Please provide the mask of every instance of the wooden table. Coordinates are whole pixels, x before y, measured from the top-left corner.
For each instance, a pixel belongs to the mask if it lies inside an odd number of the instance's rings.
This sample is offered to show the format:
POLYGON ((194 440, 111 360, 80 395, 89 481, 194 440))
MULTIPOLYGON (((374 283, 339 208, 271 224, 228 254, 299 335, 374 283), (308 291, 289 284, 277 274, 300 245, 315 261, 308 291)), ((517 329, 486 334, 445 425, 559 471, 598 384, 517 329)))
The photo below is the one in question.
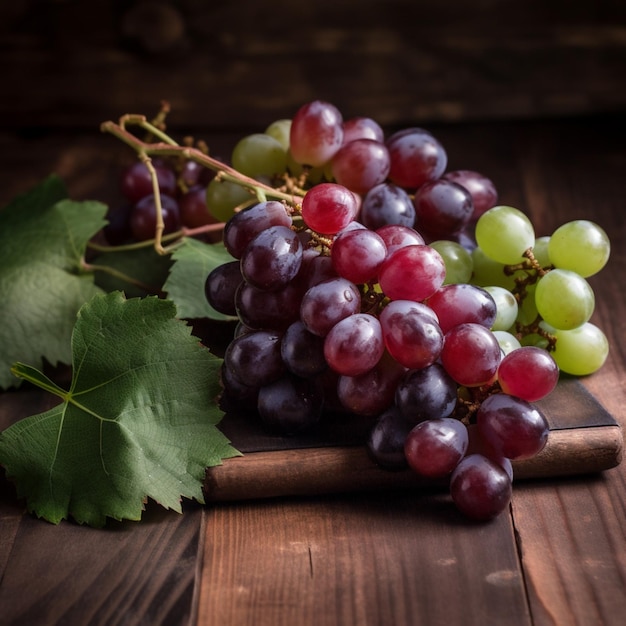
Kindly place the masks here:
MULTIPOLYGON (((0 484, 0 623, 5 624, 449 624, 622 624, 626 610, 626 466, 598 474, 515 483, 511 509, 489 524, 469 523, 453 510, 444 492, 406 489, 209 504, 203 507, 189 502, 183 516, 149 505, 141 523, 113 523, 101 531, 65 522, 56 527, 28 515, 5 479, 0 484)), ((626 322, 623 277, 626 270, 623 173, 626 169, 626 133, 616 117, 439 125, 432 129, 449 149, 452 167, 468 166, 488 173, 497 182, 502 199, 527 211, 541 234, 572 218, 593 218, 611 235, 613 250, 609 266, 591 281, 598 297, 594 320, 606 331, 612 346, 609 360, 601 371, 582 382, 619 423, 624 425, 626 322)), ((4 196, 24 186, 20 173, 28 168, 28 178, 55 168, 63 173, 75 198, 101 193, 119 155, 119 146, 94 133, 62 133, 11 145, 18 157, 4 174, 4 196)), ((41 409, 39 396, 17 392, 10 398, 11 418, 41 409)), ((215 134, 213 144, 227 146, 232 137, 215 134)))
MULTIPOLYGON (((130 111, 152 115, 160 97, 173 98, 172 123, 207 140, 214 154, 227 154, 243 132, 257 132, 314 96, 332 100, 350 115, 369 115, 384 124, 426 125, 447 146, 450 167, 481 170, 495 181, 502 201, 527 211, 541 236, 571 218, 593 219, 609 232, 613 246, 609 267, 591 280, 598 301, 593 320, 607 332, 612 351, 602 371, 581 381, 623 428, 626 424, 626 299, 626 163, 624 5, 604 0, 590 9, 562 0, 534 0, 516 8, 507 22, 496 2, 456 2, 418 10, 414 2, 370 3, 358 13, 337 0, 317 3, 295 16, 294 2, 278 2, 267 32, 258 27, 261 17, 251 3, 234 1, 216 9, 195 2, 165 3, 178 8, 147 30, 136 30, 135 2, 70 3, 19 1, 5 5, 0 33, 3 76, 0 109, 0 205, 55 170, 66 180, 71 198, 114 201, 114 174, 128 152, 111 138, 98 134, 98 123, 130 111)), ((182 516, 149 503, 141 523, 113 523, 99 531, 64 521, 56 527, 27 514, 9 482, 0 478, 0 625, 167 625, 375 625, 622 626, 626 612, 626 464, 601 473, 516 482, 510 510, 486 525, 467 522, 452 508, 444 492, 413 489, 315 495, 200 505, 187 502, 182 516)), ((20 392, 1 396, 1 424, 41 409, 41 396, 20 392)))

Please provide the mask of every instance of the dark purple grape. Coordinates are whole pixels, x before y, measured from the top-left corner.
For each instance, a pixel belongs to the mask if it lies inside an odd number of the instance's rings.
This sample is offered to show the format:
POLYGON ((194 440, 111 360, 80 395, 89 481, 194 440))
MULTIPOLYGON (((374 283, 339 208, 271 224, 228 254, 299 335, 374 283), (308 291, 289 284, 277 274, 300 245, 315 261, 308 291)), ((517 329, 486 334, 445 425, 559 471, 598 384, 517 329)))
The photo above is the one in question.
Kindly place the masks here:
POLYGON ((432 310, 424 304, 407 300, 394 300, 386 305, 379 317, 381 324, 386 348, 395 359, 404 366, 411 369, 419 369, 429 366, 437 360, 443 347, 444 335, 432 310))
POLYGON ((325 337, 324 346, 324 353, 326 360, 330 367, 340 374, 347 376, 356 376, 367 372, 377 364, 384 352, 384 344, 380 322, 375 316, 365 313, 358 313, 346 317, 335 324, 325 337))
POLYGON ((300 319, 288 327, 281 340, 281 355, 288 370, 299 377, 308 378, 319 375, 328 367, 324 355, 324 339, 308 331, 300 319))
POLYGON ((408 466, 404 450, 406 438, 412 426, 395 406, 391 406, 380 415, 370 433, 366 444, 369 455, 380 466, 388 470, 403 470, 408 466))
POLYGON ((281 334, 276 332, 260 330, 244 334, 231 341, 224 355, 224 364, 240 382, 251 387, 261 387, 277 380, 284 374, 285 368, 281 357, 280 346, 281 334))
POLYGON ((355 376, 340 376, 337 386, 337 396, 343 407, 352 413, 362 415, 373 416, 378 415, 390 407, 393 403, 397 386, 406 369, 385 352, 382 358, 373 368, 362 374, 355 376))
POLYGON ((373 187, 364 196, 360 212, 360 221, 369 229, 376 230, 383 226, 391 224, 397 224, 413 228, 415 221, 415 210, 412 200, 406 191, 400 187, 391 183, 384 182, 373 187))
POLYGON ((383 183, 386 179, 389 172, 390 163, 388 150, 384 143, 370 139, 358 139, 344 144, 333 157, 331 163, 332 175, 336 182, 359 194, 365 194, 376 185, 383 183))
POLYGON ((218 222, 209 212, 206 202, 206 187, 201 185, 196 185, 183 194, 179 195, 179 206, 181 223, 188 228, 197 228, 218 222))
POLYGON ((132 239, 133 235, 130 226, 130 221, 131 205, 123 204, 108 209, 106 216, 108 223, 103 229, 103 233, 107 241, 111 245, 120 245, 125 243, 132 239))
POLYGON ((223 411, 242 411, 251 412, 256 411, 257 407, 259 387, 252 387, 241 382, 223 362, 220 372, 223 391, 220 406, 223 411))
POLYGON ((413 425, 425 420, 438 418, 449 417, 455 409, 457 398, 457 384, 446 372, 438 362, 419 370, 410 370, 405 373, 396 390, 395 402, 399 409, 408 421, 413 425))
POLYGON ((218 266, 209 273, 205 282, 205 295, 208 302, 215 310, 225 315, 236 316, 237 312, 235 302, 236 293, 243 280, 240 269, 240 265, 239 261, 231 261, 218 266))
MULTIPOLYGON (((154 238, 155 234, 157 219, 157 213, 154 195, 147 195, 137 202, 131 210, 129 221, 129 225, 134 239, 138 241, 142 241, 154 238)), ((163 235, 179 230, 180 224, 179 206, 176 200, 169 196, 163 195, 160 197, 161 201, 162 216, 164 225, 163 235)))
POLYGON ((309 379, 304 379, 293 376, 285 376, 266 386, 260 388, 258 398, 258 412, 265 426, 271 431, 283 435, 292 435, 312 429, 320 421, 323 404, 323 394, 316 381, 309 379))
POLYGON ((227 251, 236 259, 240 259, 247 246, 257 235, 271 226, 280 225, 287 227, 291 227, 291 220, 284 205, 277 201, 265 201, 236 213, 229 219, 224 228, 223 239, 227 251))
MULTIPOLYGON (((146 196, 153 194, 153 189, 152 178, 149 170, 145 163, 138 161, 128 167, 122 172, 121 183, 121 192, 130 203, 134 205, 146 196)), ((177 185, 176 176, 173 170, 168 165, 154 160, 152 164, 156 172, 159 189, 162 195, 166 195, 175 198, 177 185)))
POLYGON ((272 292, 259 289, 249 284, 244 281, 237 291, 235 298, 236 311, 239 318, 246 326, 256 329, 265 329, 284 330, 291 324, 299 319, 302 296, 302 289, 292 282, 282 289, 272 292))
POLYGON ((470 193, 463 187, 453 182, 443 179, 427 182, 416 191, 413 201, 416 215, 415 227, 418 231, 428 233, 431 238, 440 239, 460 232, 469 221, 473 212, 473 205, 470 193))
POLYGON ((364 284, 376 278, 380 267, 387 255, 387 250, 383 239, 374 231, 366 229, 353 229, 348 231, 344 231, 335 238, 331 250, 331 256, 333 267, 337 274, 356 284, 364 284))
POLYGON ((457 466, 453 472, 450 481, 450 493, 453 500, 458 509, 467 516, 476 520, 485 521, 495 517, 505 510, 511 500, 512 488, 511 480, 505 469, 497 463, 479 454, 472 454, 465 457, 457 466))
POLYGON ((274 225, 260 232, 248 245, 243 252, 241 258, 241 272, 245 280, 257 288, 272 291, 286 287, 297 275, 302 261, 302 246, 296 233, 288 227, 280 225, 274 225))

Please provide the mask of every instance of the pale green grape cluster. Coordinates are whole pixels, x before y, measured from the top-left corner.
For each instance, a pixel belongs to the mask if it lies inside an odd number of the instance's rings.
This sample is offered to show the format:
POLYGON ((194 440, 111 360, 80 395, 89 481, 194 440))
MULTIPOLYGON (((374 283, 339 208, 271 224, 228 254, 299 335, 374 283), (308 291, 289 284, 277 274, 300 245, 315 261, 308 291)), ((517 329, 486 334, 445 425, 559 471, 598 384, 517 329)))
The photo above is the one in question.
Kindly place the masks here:
MULTIPOLYGON (((473 272, 471 281, 489 290, 498 307, 498 317, 493 330, 509 334, 520 339, 522 344, 548 347, 561 370, 574 375, 585 375, 598 371, 608 356, 608 341, 603 331, 590 321, 595 309, 595 296, 587 278, 599 272, 607 263, 610 253, 610 239, 600 226, 588 220, 577 220, 566 223, 556 229, 552 235, 536 238, 532 224, 522 212, 510 206, 496 206, 484 213, 477 222, 475 233, 478 247, 472 253, 473 272)), ((510 340, 506 334, 501 339, 505 347, 510 340)))

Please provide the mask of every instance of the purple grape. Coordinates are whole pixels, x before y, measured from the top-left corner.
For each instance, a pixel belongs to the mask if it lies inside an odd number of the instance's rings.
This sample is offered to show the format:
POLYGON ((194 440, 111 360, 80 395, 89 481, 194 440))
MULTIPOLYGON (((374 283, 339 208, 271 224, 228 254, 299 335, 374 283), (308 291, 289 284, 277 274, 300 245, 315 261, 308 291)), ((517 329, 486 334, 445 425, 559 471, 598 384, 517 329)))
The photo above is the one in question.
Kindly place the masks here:
POLYGON ((457 384, 447 373, 439 363, 434 363, 430 366, 417 370, 410 370, 406 372, 398 385, 395 396, 395 404, 407 420, 413 425, 429 419, 443 418, 451 416, 455 408, 457 400, 457 384))
POLYGON ((241 272, 246 282, 260 289, 271 291, 281 289, 293 280, 299 271, 302 259, 302 246, 296 233, 288 227, 280 225, 274 225, 260 232, 248 245, 243 252, 241 258, 241 272))
POLYGON ((469 440, 466 426, 457 419, 448 417, 431 419, 420 422, 408 433, 405 444, 405 454, 409 466, 420 475, 431 478, 440 478, 451 474, 464 456, 467 449, 469 440))
POLYGON ((380 323, 375 316, 364 313, 358 313, 344 318, 334 325, 325 338, 324 345, 324 353, 326 360, 330 367, 340 374, 347 376, 356 376, 367 372, 377 364, 384 352, 384 345, 380 323))
POLYGON ((366 444, 369 455, 378 465, 388 470, 404 470, 408 465, 404 450, 406 438, 412 426, 403 416, 397 407, 391 406, 380 415, 370 433, 366 444))
POLYGON ((522 399, 503 393, 498 393, 490 396, 483 401, 477 413, 477 423, 480 434, 491 447, 499 454, 512 460, 518 460, 532 457, 543 449, 547 441, 549 433, 549 425, 545 417, 537 407, 522 399))
POLYGON ((284 374, 285 368, 281 357, 280 346, 281 335, 276 332, 260 330, 243 334, 232 341, 226 350, 224 357, 225 365, 240 383, 253 387, 260 387, 275 381, 284 374))
POLYGON ((224 228, 223 239, 224 245, 229 253, 236 259, 240 259, 248 244, 261 232, 272 226, 279 226, 290 227, 292 222, 283 204, 277 201, 265 201, 236 213, 229 219, 224 228))
POLYGON ((288 370, 302 378, 309 378, 319 375, 328 367, 324 355, 324 339, 308 331, 304 324, 299 319, 288 327, 281 340, 281 356, 288 370))
MULTIPOLYGON (((406 191, 400 187, 391 183, 384 182, 369 189, 363 199, 360 212, 360 221, 368 228, 376 230, 385 225, 396 224, 413 228, 415 221, 415 210, 412 200, 406 191)), ((423 239, 414 243, 424 243, 423 239)))
POLYGON ((424 183, 416 192, 413 200, 416 216, 416 228, 421 232, 427 232, 431 238, 437 239, 446 237, 460 232, 470 220, 473 212, 472 198, 469 192, 462 186, 444 179, 440 179, 424 183))
POLYGON ((205 295, 208 302, 216 311, 225 315, 236 316, 237 314, 235 302, 236 293, 243 280, 241 273, 239 261, 232 261, 220 265, 212 270, 207 277, 205 284, 205 295))
POLYGON ((310 332, 320 336, 326 336, 335 324, 341 320, 360 311, 361 303, 361 297, 358 288, 351 282, 343 278, 335 278, 320 283, 310 288, 303 296, 300 311, 301 320, 310 332))
POLYGON ((285 376, 259 390, 257 408, 262 421, 269 430, 282 435, 292 435, 309 430, 316 426, 321 418, 323 403, 323 396, 316 381, 309 379, 303 379, 293 376, 285 376))
POLYGON ((485 521, 495 517, 504 511, 510 502, 512 491, 512 485, 508 474, 499 464, 479 454, 472 454, 465 457, 457 466, 453 472, 450 481, 450 493, 453 501, 459 510, 467 516, 476 520, 485 521))

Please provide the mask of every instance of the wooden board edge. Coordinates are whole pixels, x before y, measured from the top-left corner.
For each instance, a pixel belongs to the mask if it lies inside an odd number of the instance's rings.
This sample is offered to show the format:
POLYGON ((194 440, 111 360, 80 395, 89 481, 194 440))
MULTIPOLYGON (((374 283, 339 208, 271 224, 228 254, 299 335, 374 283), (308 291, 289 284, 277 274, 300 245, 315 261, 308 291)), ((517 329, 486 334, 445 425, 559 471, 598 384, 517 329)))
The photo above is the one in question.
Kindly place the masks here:
MULTIPOLYGON (((374 464, 364 446, 338 446, 333 447, 293 449, 247 453, 242 456, 224 460, 222 464, 208 469, 204 486, 205 500, 214 502, 261 499, 282 496, 313 495, 390 489, 437 487, 436 482, 422 478, 410 470, 390 471, 374 464)), ((565 476, 596 473, 616 467, 622 460, 623 436, 621 427, 617 425, 551 432, 546 445, 540 453, 529 459, 514 461, 514 480, 565 476)))

